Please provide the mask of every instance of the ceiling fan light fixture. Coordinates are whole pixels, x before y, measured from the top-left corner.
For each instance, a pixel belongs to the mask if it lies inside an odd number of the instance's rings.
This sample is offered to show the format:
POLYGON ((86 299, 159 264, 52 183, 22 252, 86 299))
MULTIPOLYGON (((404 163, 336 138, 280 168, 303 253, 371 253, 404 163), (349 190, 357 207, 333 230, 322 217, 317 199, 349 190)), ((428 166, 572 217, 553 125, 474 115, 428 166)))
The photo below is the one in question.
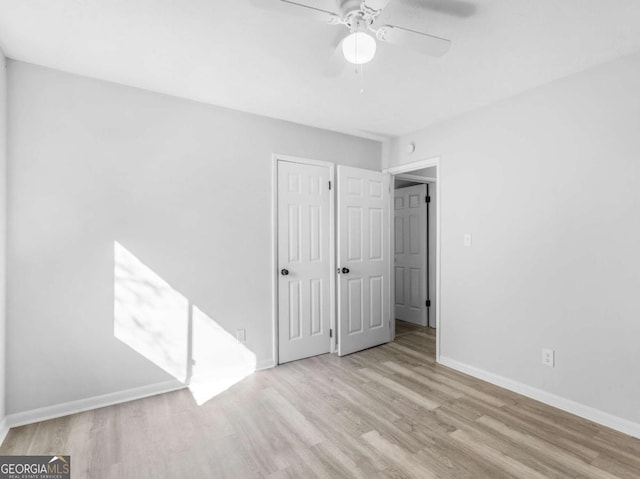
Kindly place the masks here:
POLYGON ((348 35, 342 42, 342 49, 345 59, 352 64, 360 65, 368 63, 374 58, 376 51, 376 40, 370 35, 362 31, 355 31, 348 35))

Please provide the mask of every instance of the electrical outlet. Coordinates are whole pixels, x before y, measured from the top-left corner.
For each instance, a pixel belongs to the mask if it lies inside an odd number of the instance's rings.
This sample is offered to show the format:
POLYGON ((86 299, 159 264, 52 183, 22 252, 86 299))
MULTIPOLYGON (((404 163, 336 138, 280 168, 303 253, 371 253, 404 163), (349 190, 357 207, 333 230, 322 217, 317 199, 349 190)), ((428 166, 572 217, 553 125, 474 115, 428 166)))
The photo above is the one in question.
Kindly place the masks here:
POLYGON ((552 367, 554 367, 554 357, 555 355, 554 350, 550 349, 543 349, 542 352, 542 363, 547 366, 552 367))
POLYGON ((245 343, 246 339, 246 333, 245 329, 238 329, 236 332, 236 337, 238 342, 241 343, 245 343))
POLYGON ((465 247, 471 247, 472 245, 472 236, 470 233, 466 233, 464 236, 464 243, 465 247))

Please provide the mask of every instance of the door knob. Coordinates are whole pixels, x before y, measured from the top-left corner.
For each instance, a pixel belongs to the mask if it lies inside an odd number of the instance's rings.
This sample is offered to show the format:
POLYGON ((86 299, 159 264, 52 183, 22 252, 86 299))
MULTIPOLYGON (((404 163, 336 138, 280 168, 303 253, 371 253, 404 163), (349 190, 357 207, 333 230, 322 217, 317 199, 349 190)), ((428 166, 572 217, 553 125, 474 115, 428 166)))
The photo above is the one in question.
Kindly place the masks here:
POLYGON ((286 276, 290 273, 289 272, 287 269, 282 269, 281 271, 281 275, 286 276))
POLYGON ((349 268, 343 267, 342 269, 342 273, 344 274, 348 274, 350 272, 349 268))

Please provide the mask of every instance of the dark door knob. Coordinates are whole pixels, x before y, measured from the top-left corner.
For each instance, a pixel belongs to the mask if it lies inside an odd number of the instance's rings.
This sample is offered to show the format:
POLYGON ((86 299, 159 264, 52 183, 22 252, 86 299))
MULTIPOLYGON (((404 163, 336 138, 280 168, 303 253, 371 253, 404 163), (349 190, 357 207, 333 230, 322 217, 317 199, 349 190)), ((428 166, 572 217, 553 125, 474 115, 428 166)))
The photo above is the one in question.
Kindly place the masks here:
POLYGON ((342 272, 343 274, 347 274, 351 271, 348 268, 344 267, 342 268, 342 272))
POLYGON ((287 269, 282 269, 281 271, 281 275, 286 276, 290 273, 289 272, 287 269))

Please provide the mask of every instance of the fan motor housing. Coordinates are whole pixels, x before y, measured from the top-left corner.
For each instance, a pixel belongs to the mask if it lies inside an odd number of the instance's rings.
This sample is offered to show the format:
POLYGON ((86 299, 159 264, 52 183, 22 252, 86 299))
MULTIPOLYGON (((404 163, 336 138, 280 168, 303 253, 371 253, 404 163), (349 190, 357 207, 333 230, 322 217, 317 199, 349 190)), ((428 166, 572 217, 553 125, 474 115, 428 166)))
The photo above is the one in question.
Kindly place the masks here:
POLYGON ((340 13, 342 14, 343 18, 354 12, 357 12, 361 10, 361 0, 340 0, 340 13))

